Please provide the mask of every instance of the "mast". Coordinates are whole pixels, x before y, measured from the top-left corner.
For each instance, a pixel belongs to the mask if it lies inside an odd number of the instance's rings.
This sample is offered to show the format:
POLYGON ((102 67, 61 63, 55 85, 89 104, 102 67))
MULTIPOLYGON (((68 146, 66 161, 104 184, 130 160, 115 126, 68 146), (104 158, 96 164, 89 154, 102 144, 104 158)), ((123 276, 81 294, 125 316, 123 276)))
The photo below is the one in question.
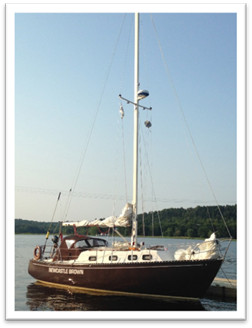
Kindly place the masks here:
POLYGON ((132 228, 131 245, 136 247, 137 243, 137 213, 138 191, 138 119, 139 115, 138 100, 139 75, 139 13, 135 13, 135 65, 134 88, 134 104, 135 102, 134 109, 134 139, 133 174, 133 209, 132 228))

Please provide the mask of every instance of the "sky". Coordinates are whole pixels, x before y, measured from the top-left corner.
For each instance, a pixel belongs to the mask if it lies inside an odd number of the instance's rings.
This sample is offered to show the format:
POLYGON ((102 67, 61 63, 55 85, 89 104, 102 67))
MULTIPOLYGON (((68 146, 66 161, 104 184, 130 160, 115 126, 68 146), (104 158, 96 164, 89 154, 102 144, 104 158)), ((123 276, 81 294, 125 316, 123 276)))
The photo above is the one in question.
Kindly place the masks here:
MULTIPOLYGON (((132 105, 122 103, 125 113, 124 120, 120 118, 119 110, 121 103, 118 94, 133 100, 134 76, 134 18, 132 14, 76 14, 20 13, 15 16, 15 217, 29 220, 48 221, 52 219, 58 195, 62 193, 54 220, 59 220, 67 214, 69 220, 91 219, 113 215, 119 215, 125 203, 132 200, 132 176, 133 114, 132 105), (67 211, 67 198, 72 187, 72 199, 67 211)), ((150 94, 141 104, 153 107, 152 111, 140 111, 139 212, 174 207, 190 207, 221 204, 237 204, 236 168, 237 147, 236 71, 236 13, 141 14, 140 33, 140 88, 149 90, 150 94), (146 119, 153 123, 149 130, 144 125, 146 119)))

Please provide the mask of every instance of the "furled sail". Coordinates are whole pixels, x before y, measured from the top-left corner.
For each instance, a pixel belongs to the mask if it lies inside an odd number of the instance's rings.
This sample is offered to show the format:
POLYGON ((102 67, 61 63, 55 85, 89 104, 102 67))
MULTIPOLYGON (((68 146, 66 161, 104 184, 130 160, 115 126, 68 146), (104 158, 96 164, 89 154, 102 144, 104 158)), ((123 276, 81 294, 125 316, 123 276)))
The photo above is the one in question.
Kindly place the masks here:
POLYGON ((130 225, 131 217, 132 219, 133 208, 132 204, 128 203, 124 206, 124 207, 119 217, 113 216, 108 217, 104 219, 96 219, 92 221, 89 221, 85 220, 72 222, 65 222, 64 221, 63 226, 74 226, 78 227, 91 226, 108 227, 112 228, 113 227, 126 227, 130 225))
POLYGON ((212 233, 210 237, 203 242, 198 244, 193 249, 190 245, 187 249, 179 249, 175 252, 174 256, 176 260, 181 260, 179 261, 186 260, 192 260, 211 259, 215 259, 219 257, 219 242, 216 238, 216 237, 215 233, 212 233))

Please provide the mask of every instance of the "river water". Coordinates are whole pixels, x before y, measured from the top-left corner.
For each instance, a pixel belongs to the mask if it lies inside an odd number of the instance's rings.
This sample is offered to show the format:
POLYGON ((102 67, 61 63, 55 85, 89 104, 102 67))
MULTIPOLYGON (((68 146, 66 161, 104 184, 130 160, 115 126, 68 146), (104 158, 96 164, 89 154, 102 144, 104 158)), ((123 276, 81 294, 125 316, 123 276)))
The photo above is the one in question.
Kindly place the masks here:
MULTIPOLYGON (((28 262, 33 256, 33 251, 35 246, 44 244, 45 239, 45 235, 15 235, 15 311, 236 311, 236 303, 232 302, 223 302, 204 298, 199 301, 191 302, 166 300, 162 300, 120 296, 97 295, 93 295, 85 293, 72 293, 65 289, 61 289, 43 286, 38 284, 35 279, 28 274, 28 262)), ((236 242, 233 240, 228 251, 226 259, 217 277, 236 279, 236 242)), ((190 245, 195 244, 200 241, 195 240, 156 238, 146 238, 144 240, 146 245, 156 244, 163 245, 168 249, 172 249, 176 243, 180 243, 180 248, 186 248, 190 245)), ((107 237, 109 242, 111 242, 111 237, 107 237)), ((139 238, 140 243, 142 238, 139 238)))

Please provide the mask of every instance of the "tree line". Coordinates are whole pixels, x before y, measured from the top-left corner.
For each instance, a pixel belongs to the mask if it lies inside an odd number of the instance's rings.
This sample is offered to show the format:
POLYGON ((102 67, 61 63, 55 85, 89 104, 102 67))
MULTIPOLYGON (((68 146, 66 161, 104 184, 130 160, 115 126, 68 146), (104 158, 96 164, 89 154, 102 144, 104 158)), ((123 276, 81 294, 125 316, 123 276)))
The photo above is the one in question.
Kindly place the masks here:
MULTIPOLYGON (((218 206, 198 206, 194 208, 171 208, 158 211, 140 214, 138 216, 138 235, 153 236, 181 237, 196 238, 206 238, 210 236, 212 232, 216 232, 217 236, 220 238, 229 236, 223 220, 224 217, 227 226, 233 238, 236 238, 237 212, 237 205, 218 206)), ((46 234, 49 228, 51 234, 57 234, 59 231, 59 223, 41 222, 29 220, 15 219, 15 234, 22 234, 28 233, 33 234, 46 234)), ((83 234, 95 235, 100 234, 105 234, 109 233, 108 229, 103 229, 96 227, 82 228, 78 228, 78 233, 83 234)), ((126 228, 118 228, 119 232, 125 236, 129 236, 131 233, 131 227, 126 228)), ((73 227, 62 227, 62 234, 69 234, 73 233, 73 227)))
POLYGON ((212 232, 216 232, 218 237, 226 237, 230 236, 226 228, 227 226, 233 238, 236 238, 237 205, 227 205, 218 207, 216 206, 198 206, 194 208, 173 208, 151 213, 144 213, 144 220, 140 217, 138 221, 138 229, 140 234, 143 233, 143 225, 145 228, 145 234, 149 236, 155 235, 156 236, 160 236, 163 232, 163 236, 178 237, 195 237, 204 238, 210 236, 212 232), (223 221, 224 218, 226 225, 223 221))

